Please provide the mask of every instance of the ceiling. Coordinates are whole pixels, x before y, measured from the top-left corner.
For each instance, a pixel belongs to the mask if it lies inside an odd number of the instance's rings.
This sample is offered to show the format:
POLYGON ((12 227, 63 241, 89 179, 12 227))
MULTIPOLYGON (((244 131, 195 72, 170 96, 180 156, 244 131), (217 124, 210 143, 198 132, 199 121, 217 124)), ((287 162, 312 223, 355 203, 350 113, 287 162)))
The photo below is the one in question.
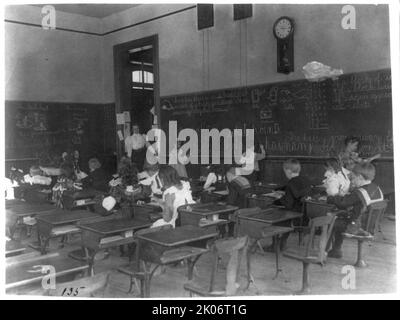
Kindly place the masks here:
MULTIPOLYGON (((139 4, 52 4, 55 8, 57 12, 57 10, 69 13, 78 14, 91 17, 99 18, 103 18, 115 13, 116 13, 141 5, 139 4)), ((42 7, 46 4, 41 5, 36 3, 34 6, 42 7)))

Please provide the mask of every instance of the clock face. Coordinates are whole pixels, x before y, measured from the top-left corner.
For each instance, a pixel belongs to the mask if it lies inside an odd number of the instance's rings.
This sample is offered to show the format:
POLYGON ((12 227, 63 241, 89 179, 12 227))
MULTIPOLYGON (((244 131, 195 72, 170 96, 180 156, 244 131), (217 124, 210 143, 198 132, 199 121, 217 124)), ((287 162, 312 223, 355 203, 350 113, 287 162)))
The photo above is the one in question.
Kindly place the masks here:
POLYGON ((292 22, 287 18, 281 18, 281 19, 277 21, 274 27, 274 31, 277 38, 284 39, 288 37, 291 33, 293 29, 292 22))

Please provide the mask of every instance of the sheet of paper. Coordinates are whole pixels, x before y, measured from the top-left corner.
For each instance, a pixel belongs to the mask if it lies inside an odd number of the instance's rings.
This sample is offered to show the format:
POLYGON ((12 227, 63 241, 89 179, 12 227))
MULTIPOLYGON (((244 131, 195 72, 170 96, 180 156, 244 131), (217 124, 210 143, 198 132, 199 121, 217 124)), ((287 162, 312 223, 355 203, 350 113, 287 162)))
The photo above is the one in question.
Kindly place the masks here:
POLYGON ((223 190, 221 191, 216 191, 212 192, 215 194, 222 195, 228 195, 229 193, 229 191, 227 190, 223 190))
POLYGON ((123 134, 121 130, 118 130, 117 135, 118 133, 119 140, 122 141, 124 140, 124 138, 123 134))
POLYGON ((117 113, 116 115, 117 125, 124 125, 125 121, 124 114, 122 113, 117 113))
POLYGON ((267 193, 262 195, 278 199, 282 197, 283 195, 283 194, 275 192, 270 192, 272 193, 267 193))
POLYGON ((123 112, 125 124, 127 122, 131 122, 130 112, 129 111, 125 111, 123 112))

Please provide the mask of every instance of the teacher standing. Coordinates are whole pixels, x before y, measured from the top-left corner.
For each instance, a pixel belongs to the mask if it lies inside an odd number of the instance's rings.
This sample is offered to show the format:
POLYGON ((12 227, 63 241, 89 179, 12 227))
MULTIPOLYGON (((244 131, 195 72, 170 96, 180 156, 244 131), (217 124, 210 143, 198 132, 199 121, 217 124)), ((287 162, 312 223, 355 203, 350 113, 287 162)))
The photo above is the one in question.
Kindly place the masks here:
POLYGON ((127 155, 136 166, 140 173, 143 169, 143 165, 145 160, 147 147, 148 143, 145 135, 140 133, 140 126, 136 123, 132 125, 132 135, 125 138, 125 150, 127 155))

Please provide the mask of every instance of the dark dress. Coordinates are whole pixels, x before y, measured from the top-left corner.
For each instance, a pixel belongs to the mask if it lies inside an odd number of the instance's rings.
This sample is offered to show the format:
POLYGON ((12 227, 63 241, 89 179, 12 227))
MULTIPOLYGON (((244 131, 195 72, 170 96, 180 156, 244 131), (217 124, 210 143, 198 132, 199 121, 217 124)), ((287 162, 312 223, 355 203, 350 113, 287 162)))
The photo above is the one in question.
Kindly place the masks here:
POLYGON ((95 170, 91 172, 90 172, 86 178, 82 179, 82 183, 84 188, 91 188, 99 191, 108 192, 109 188, 108 184, 111 177, 101 168, 99 168, 95 170))

